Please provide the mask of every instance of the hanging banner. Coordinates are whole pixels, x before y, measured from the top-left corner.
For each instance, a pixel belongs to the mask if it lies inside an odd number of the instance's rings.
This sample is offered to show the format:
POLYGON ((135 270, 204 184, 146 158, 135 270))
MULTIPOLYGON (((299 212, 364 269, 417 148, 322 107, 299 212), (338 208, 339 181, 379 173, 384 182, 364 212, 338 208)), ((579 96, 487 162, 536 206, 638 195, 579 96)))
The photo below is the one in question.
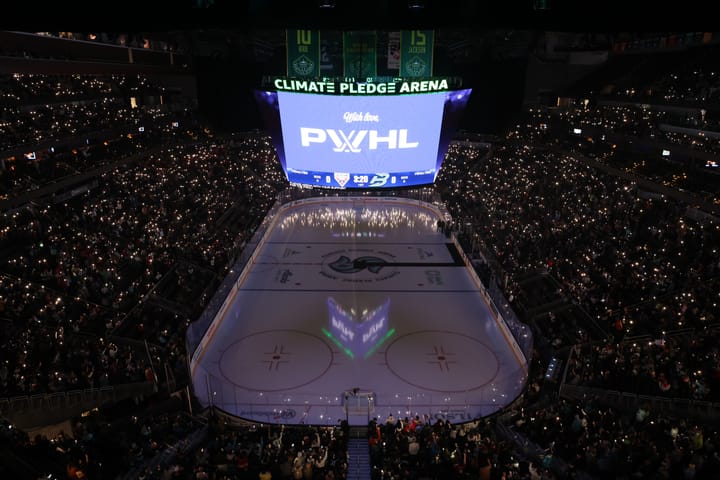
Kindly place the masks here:
POLYGON ((433 73, 434 30, 410 30, 401 32, 400 53, 400 77, 431 77, 433 73))
POLYGON ((391 70, 399 70, 400 66, 400 32, 388 32, 388 37, 387 68, 391 70))
POLYGON ((293 77, 316 78, 320 76, 320 32, 316 30, 287 29, 286 34, 287 56, 287 77, 293 77))
POLYGON ((377 74, 377 64, 376 31, 350 31, 344 32, 343 39, 344 77, 363 78, 375 77, 377 74))
POLYGON ((342 45, 343 43, 342 32, 332 31, 323 31, 320 40, 320 69, 321 77, 339 77, 343 76, 343 50, 342 45))

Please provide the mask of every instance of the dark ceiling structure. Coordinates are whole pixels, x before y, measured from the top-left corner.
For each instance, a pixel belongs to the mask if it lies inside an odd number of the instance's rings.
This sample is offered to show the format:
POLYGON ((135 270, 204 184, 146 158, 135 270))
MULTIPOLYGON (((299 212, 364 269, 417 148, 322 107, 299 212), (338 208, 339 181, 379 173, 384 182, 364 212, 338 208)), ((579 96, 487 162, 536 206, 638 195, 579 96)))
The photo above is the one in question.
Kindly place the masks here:
POLYGON ((213 28, 253 29, 294 27, 343 30, 358 29, 453 28, 500 28, 575 31, 665 31, 712 30, 714 16, 707 11, 708 4, 699 0, 688 0, 673 3, 647 0, 610 0, 598 1, 576 0, 192 0, 124 0, 120 2, 107 2, 100 0, 78 0, 71 2, 46 2, 38 0, 16 2, 0 16, 0 28, 10 30, 27 30, 61 28, 77 30, 81 27, 110 30, 157 30, 213 28))

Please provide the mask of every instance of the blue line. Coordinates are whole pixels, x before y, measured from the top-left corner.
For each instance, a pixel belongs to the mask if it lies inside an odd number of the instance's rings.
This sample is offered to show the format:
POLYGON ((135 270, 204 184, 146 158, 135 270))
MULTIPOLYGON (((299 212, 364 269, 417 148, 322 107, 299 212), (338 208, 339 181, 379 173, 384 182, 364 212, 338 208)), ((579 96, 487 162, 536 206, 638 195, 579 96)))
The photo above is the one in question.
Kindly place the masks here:
MULTIPOLYGON (((440 268, 461 267, 465 267, 464 263, 462 265, 452 262, 411 262, 389 261, 378 265, 382 267, 427 267, 440 268)), ((318 263, 314 262, 287 262, 278 261, 274 262, 254 262, 254 265, 290 265, 313 266, 323 266, 322 262, 318 263)))
POLYGON ((322 262, 318 263, 312 262, 284 262, 278 261, 276 262, 254 262, 255 265, 295 265, 318 266, 322 266, 323 264, 322 262))
POLYGON ((280 289, 244 288, 239 289, 238 292, 248 291, 257 292, 261 292, 265 291, 270 292, 346 292, 350 291, 359 292, 382 292, 405 293, 423 294, 428 293, 472 293, 480 295, 480 291, 475 289, 467 290, 421 290, 422 286, 416 289, 408 290, 401 290, 381 289, 377 290, 373 289, 306 289, 294 288, 280 289))
MULTIPOLYGON (((351 242, 343 243, 342 239, 331 242, 308 241, 304 242, 296 241, 269 241, 263 242, 264 245, 271 244, 276 244, 283 245, 288 244, 311 245, 333 245, 339 248, 345 247, 349 245, 353 246, 358 245, 390 245, 401 246, 405 245, 409 246, 420 245, 431 245, 444 246, 447 242, 414 242, 412 243, 404 242, 351 242)), ((345 237, 349 239, 353 237, 345 237)))

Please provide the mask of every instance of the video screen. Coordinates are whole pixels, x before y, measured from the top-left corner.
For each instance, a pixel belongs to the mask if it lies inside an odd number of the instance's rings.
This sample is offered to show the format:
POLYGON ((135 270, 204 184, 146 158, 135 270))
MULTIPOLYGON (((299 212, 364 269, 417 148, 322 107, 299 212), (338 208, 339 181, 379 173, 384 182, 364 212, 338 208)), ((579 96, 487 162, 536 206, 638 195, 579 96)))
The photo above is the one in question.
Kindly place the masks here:
POLYGON ((327 95, 281 91, 255 93, 288 180, 294 184, 331 188, 389 188, 433 183, 438 173, 448 146, 470 93, 470 89, 452 91, 395 95, 327 95))

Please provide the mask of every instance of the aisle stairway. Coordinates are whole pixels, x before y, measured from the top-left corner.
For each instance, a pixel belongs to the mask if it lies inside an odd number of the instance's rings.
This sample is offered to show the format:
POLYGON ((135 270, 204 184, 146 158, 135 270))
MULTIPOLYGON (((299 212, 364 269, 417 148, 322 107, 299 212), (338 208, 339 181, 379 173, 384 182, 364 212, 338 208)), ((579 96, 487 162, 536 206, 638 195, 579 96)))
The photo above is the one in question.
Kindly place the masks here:
POLYGON ((348 442, 348 467, 347 480, 371 480, 371 463, 369 446, 366 427, 351 427, 348 442))

